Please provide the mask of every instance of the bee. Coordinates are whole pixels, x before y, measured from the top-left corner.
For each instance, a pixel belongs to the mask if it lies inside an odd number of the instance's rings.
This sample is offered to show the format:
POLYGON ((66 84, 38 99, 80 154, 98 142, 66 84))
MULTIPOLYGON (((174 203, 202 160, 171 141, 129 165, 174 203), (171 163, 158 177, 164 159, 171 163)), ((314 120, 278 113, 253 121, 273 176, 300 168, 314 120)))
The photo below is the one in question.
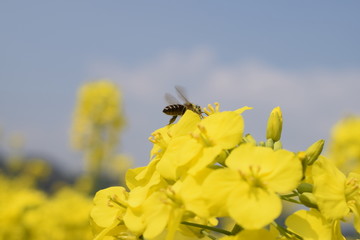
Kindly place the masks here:
POLYGON ((169 124, 171 124, 175 121, 178 116, 182 116, 186 111, 186 110, 190 110, 202 116, 202 112, 201 107, 190 102, 188 100, 185 96, 184 91, 181 87, 177 86, 175 88, 179 96, 184 102, 183 104, 180 104, 176 98, 169 94, 165 94, 165 98, 170 105, 166 106, 163 110, 163 114, 164 113, 173 117, 169 120, 169 124))

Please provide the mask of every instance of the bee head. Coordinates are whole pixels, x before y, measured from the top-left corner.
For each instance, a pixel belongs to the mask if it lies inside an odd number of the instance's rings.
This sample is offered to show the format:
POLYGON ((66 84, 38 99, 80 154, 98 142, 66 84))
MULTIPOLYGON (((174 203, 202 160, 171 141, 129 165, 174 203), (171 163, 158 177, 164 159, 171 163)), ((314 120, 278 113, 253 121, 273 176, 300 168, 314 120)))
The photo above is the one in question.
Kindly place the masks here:
POLYGON ((201 115, 203 112, 200 106, 198 105, 194 105, 193 108, 194 108, 194 112, 195 112, 201 115))

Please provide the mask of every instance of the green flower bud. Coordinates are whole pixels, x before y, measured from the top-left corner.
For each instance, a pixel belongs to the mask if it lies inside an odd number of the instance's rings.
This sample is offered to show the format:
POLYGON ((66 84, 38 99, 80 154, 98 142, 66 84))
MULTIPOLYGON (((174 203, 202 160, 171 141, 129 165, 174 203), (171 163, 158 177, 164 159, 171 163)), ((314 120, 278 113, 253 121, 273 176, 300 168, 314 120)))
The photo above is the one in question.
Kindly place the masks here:
POLYGON ((312 193, 313 189, 313 185, 309 183, 304 183, 306 182, 302 183, 297 187, 298 192, 301 193, 307 192, 312 193))
POLYGON ((299 197, 300 202, 306 206, 312 208, 318 208, 316 201, 316 200, 315 196, 311 193, 307 192, 303 192, 305 193, 302 193, 299 197))
POLYGON ((223 150, 216 158, 216 162, 217 162, 223 165, 225 164, 225 161, 229 154, 229 153, 227 150, 223 150))
POLYGON ((324 143, 325 141, 321 139, 322 140, 319 140, 310 146, 305 152, 307 156, 307 165, 311 165, 317 160, 321 153, 323 149, 324 143))
POLYGON ((271 139, 267 139, 265 143, 265 146, 271 148, 275 147, 274 146, 274 141, 270 138, 271 139))
POLYGON ((280 141, 278 141, 274 143, 274 147, 273 148, 274 150, 278 150, 282 149, 282 142, 280 141))
POLYGON ((273 109, 269 117, 267 125, 266 136, 267 139, 271 139, 275 142, 280 140, 282 130, 282 126, 283 122, 282 113, 280 107, 277 107, 273 109))

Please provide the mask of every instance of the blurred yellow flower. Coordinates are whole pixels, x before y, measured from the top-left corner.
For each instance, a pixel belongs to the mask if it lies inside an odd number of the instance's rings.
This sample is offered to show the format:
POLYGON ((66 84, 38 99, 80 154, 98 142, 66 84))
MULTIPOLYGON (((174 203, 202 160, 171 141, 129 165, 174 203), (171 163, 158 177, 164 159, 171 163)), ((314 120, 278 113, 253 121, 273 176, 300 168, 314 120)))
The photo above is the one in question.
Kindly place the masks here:
POLYGON ((351 171, 360 173, 360 116, 350 116, 343 119, 336 124, 333 128, 331 133, 331 137, 329 145, 329 156, 336 162, 337 166, 346 173, 351 171))
POLYGON ((313 193, 320 211, 325 218, 332 221, 341 219, 347 216, 351 211, 354 215, 354 226, 357 231, 360 232, 360 174, 355 173, 351 173, 346 177, 341 171, 337 169, 334 163, 324 157, 320 157, 314 164, 312 168, 312 176, 314 183, 314 188, 313 193))
POLYGON ((71 134, 71 141, 74 148, 83 152, 86 163, 86 169, 91 181, 90 187, 95 188, 102 170, 102 166, 105 161, 110 162, 116 158, 115 150, 118 143, 118 136, 120 131, 124 125, 124 121, 122 105, 122 96, 118 87, 113 83, 107 80, 100 80, 98 81, 90 82, 83 85, 79 90, 77 102, 74 113, 71 134))
POLYGON ((77 105, 75 109, 74 117, 73 136, 75 137, 74 146, 79 147, 86 145, 86 139, 80 138, 84 135, 90 135, 91 131, 96 131, 95 127, 104 126, 108 126, 117 130, 123 126, 124 120, 122 115, 121 94, 118 87, 114 84, 107 80, 98 80, 100 81, 91 82, 83 85, 79 91, 77 105))
POLYGON ((91 199, 81 194, 70 188, 63 188, 59 190, 51 196, 47 196, 45 193, 26 184, 27 178, 17 178, 12 180, 0 175, 0 220, 1 224, 0 231, 0 239, 15 240, 21 239, 32 240, 64 240, 71 239, 86 240, 90 239, 92 235, 89 223, 89 212, 91 208, 91 199))

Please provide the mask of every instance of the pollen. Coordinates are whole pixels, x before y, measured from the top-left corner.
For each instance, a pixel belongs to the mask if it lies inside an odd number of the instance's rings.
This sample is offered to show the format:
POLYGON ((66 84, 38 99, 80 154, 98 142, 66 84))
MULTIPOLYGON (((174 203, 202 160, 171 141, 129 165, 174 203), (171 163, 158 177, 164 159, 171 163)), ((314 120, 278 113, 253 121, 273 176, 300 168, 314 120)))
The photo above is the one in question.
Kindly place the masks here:
POLYGON ((148 139, 148 140, 154 144, 156 144, 160 146, 160 147, 164 149, 165 147, 166 149, 167 144, 164 139, 161 133, 160 132, 156 132, 152 134, 148 139))
POLYGON ((208 135, 206 128, 202 125, 198 124, 197 126, 199 130, 200 133, 193 133, 190 135, 201 143, 206 147, 210 147, 215 145, 214 143, 208 135))
POLYGON ((115 194, 114 193, 111 197, 110 194, 108 197, 109 199, 107 203, 107 204, 109 207, 113 207, 117 206, 122 208, 126 208, 127 207, 127 203, 120 198, 115 194))
POLYGON ((203 111, 205 114, 210 115, 215 114, 213 113, 219 112, 220 108, 220 104, 217 102, 214 103, 215 107, 215 108, 210 104, 208 104, 207 108, 204 108, 203 111))
POLYGON ((252 187, 250 188, 259 188, 266 189, 266 185, 263 181, 261 177, 261 167, 257 165, 256 166, 252 165, 250 165, 248 169, 248 171, 244 172, 246 171, 238 170, 238 171, 242 179, 246 182, 252 187))

